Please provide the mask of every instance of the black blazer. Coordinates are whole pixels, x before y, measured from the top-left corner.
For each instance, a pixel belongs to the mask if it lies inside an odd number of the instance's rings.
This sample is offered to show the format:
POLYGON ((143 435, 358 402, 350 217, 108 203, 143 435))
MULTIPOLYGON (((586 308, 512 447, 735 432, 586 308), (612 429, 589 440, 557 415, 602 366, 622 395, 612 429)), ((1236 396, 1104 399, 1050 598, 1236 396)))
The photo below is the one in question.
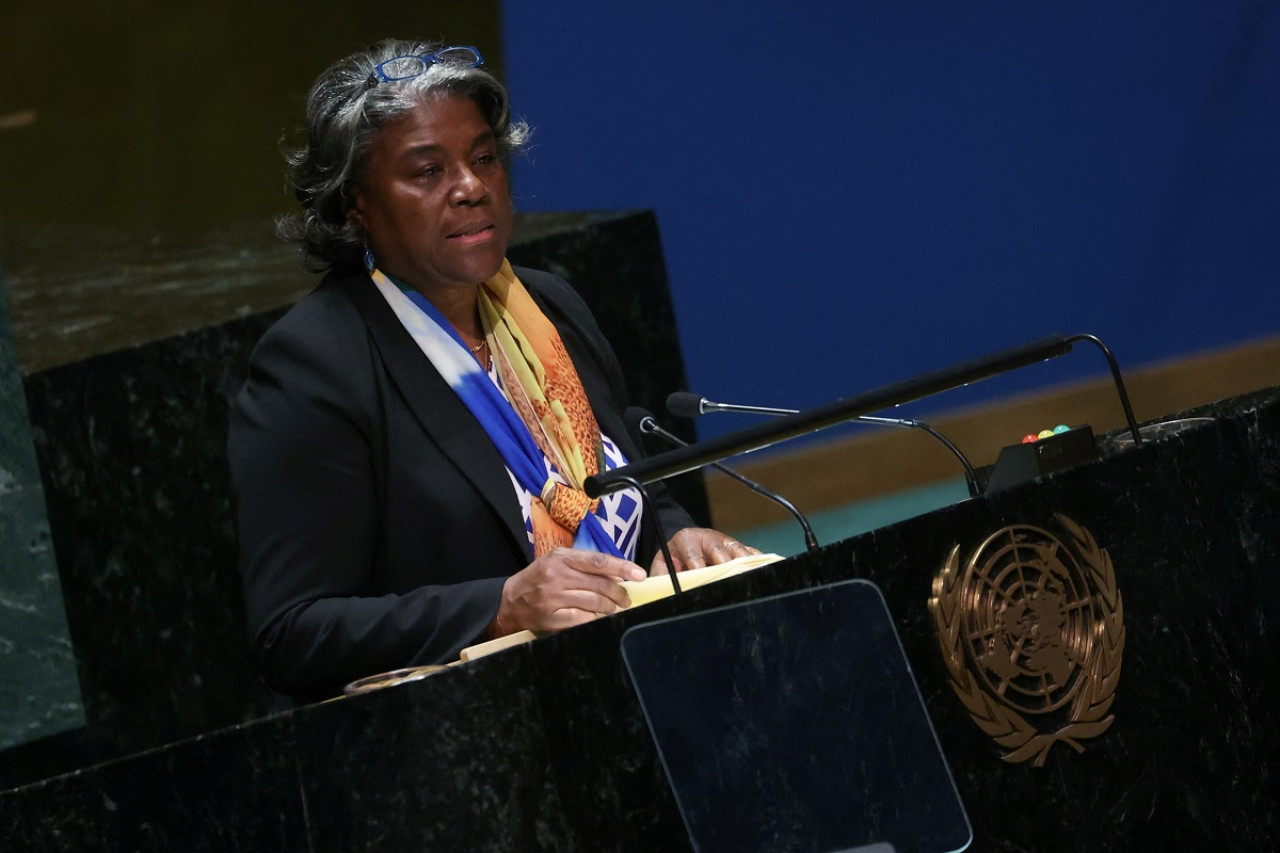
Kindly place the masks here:
MULTIPOLYGON (((352 679, 397 668, 455 660, 463 647, 478 641, 496 613, 504 579, 533 561, 518 502, 502 459, 478 421, 429 363, 364 271, 333 272, 265 334, 252 355, 248 376, 232 407, 228 453, 236 491, 241 553, 250 628, 267 683, 281 692, 310 697, 331 695, 352 679)), ((614 354, 582 299, 562 280, 545 272, 520 269, 516 272, 562 336, 601 427, 632 460, 642 455, 621 422, 626 390, 614 354)), ((659 514, 668 537, 693 521, 658 489, 659 514)), ((637 559, 646 566, 658 544, 646 524, 637 559)))

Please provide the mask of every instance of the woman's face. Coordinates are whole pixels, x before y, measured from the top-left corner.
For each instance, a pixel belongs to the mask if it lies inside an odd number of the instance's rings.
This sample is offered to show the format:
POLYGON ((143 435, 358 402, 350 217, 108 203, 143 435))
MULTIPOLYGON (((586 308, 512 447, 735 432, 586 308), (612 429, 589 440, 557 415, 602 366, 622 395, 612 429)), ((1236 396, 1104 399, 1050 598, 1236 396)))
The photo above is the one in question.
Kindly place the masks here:
POLYGON ((506 172, 498 156, 497 139, 475 103, 465 96, 442 96, 427 102, 382 128, 373 138, 364 180, 355 187, 348 216, 361 227, 380 268, 430 297, 445 297, 452 288, 472 288, 497 272, 503 262, 512 226, 512 211, 506 172))

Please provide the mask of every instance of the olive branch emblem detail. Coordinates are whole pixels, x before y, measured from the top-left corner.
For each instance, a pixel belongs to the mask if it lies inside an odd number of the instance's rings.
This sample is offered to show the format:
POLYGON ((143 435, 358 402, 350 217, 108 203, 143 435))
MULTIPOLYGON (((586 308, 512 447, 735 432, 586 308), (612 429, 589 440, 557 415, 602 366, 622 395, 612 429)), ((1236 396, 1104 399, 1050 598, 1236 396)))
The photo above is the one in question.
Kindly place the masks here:
POLYGON ((1104 733, 1115 720, 1110 711, 1120 676, 1125 637, 1122 601, 1109 555, 1087 530, 1061 514, 1054 516, 1065 533, 1065 543, 1047 531, 1027 526, 1006 527, 987 539, 962 568, 960 544, 953 548, 942 570, 934 578, 929 604, 952 688, 976 725, 1008 751, 1002 757, 1007 762, 1043 766, 1054 743, 1062 742, 1083 753, 1082 742, 1104 733))

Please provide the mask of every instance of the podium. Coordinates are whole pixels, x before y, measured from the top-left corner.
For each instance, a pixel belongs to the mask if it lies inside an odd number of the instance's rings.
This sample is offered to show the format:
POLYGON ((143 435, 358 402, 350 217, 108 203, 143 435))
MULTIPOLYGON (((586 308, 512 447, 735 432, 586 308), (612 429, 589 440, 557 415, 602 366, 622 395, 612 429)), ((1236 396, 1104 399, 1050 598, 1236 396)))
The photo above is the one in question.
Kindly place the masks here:
POLYGON ((293 710, 0 794, 0 834, 9 849, 261 849, 333 851, 404 849, 659 851, 690 849, 691 843, 621 650, 628 630, 860 578, 878 586, 971 823, 976 851, 1280 849, 1280 411, 1280 389, 1268 389, 1183 414, 1213 421, 1127 450, 1104 444, 1102 459, 953 506, 387 690, 293 710))

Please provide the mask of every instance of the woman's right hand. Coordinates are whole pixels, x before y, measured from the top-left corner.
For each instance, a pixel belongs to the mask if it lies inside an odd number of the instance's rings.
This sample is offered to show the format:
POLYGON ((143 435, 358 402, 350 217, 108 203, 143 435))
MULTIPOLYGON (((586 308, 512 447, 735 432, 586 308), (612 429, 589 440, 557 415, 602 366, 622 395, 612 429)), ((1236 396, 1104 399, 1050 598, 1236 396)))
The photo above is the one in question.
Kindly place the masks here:
POLYGON ((558 548, 540 557, 528 566, 507 579, 503 587, 500 605, 492 627, 494 636, 501 636, 525 629, 542 632, 555 631, 591 621, 600 615, 613 613, 630 605, 629 596, 619 582, 643 580, 647 575, 639 566, 620 558, 600 553, 566 548, 558 548))

